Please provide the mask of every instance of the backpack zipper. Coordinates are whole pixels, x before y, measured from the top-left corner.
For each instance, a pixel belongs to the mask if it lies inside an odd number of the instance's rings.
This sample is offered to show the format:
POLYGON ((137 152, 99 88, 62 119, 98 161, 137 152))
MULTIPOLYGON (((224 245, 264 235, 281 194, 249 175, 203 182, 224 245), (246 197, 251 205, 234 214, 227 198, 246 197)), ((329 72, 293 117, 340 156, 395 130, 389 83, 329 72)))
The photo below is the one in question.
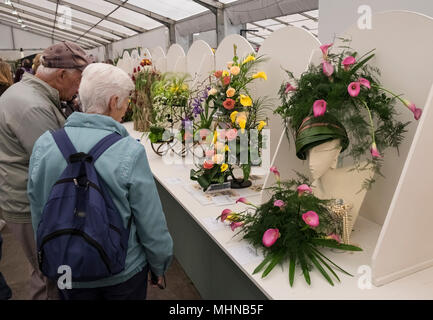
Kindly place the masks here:
POLYGON ((110 274, 112 274, 110 266, 108 257, 102 246, 93 239, 87 235, 87 234, 80 230, 74 229, 63 229, 65 230, 60 230, 52 233, 46 236, 42 241, 40 248, 39 255, 42 256, 42 253, 43 247, 46 243, 54 238, 67 234, 78 235, 84 238, 85 241, 95 248, 96 248, 99 253, 101 258, 106 266, 110 274))

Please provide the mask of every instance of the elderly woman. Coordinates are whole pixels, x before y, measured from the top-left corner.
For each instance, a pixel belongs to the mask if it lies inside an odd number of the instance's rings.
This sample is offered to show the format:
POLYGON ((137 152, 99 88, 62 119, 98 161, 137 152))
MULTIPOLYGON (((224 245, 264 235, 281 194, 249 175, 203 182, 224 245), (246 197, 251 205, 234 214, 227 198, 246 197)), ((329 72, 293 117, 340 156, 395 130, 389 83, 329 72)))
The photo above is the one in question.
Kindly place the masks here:
MULTIPOLYGON (((79 92, 83 113, 73 113, 66 121, 65 130, 77 152, 87 152, 104 137, 113 133, 119 133, 123 138, 109 147, 95 162, 94 167, 103 181, 114 204, 121 216, 125 228, 133 215, 124 270, 117 274, 102 279, 89 282, 72 282, 72 289, 59 290, 62 299, 146 299, 147 277, 149 269, 158 277, 158 284, 162 286, 163 276, 171 261, 172 255, 172 240, 168 230, 158 194, 143 146, 130 136, 120 122, 128 106, 129 95, 134 86, 128 74, 116 67, 107 64, 95 63, 88 66, 83 72, 79 92)), ((52 188, 66 167, 67 163, 54 140, 51 132, 46 132, 35 143, 30 162, 28 192, 31 205, 32 222, 36 234, 46 202, 52 188)))

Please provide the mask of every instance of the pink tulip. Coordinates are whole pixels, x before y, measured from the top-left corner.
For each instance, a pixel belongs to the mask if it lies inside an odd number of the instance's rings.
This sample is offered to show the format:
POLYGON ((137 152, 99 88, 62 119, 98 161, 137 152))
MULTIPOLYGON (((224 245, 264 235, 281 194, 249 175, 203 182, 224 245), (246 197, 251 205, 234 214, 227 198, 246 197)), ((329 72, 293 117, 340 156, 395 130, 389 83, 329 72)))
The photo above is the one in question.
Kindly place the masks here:
POLYGON ((349 95, 353 97, 357 97, 359 95, 360 89, 360 83, 358 82, 351 82, 348 87, 348 91, 349 95))
POLYGON ((377 158, 382 158, 382 157, 379 152, 377 148, 377 146, 375 142, 373 142, 370 150, 372 157, 377 158))
POLYGON ((292 86, 290 83, 287 83, 285 91, 285 94, 289 93, 287 92, 296 91, 297 89, 297 88, 292 86))
POLYGON ((240 197, 240 198, 236 200, 236 203, 240 202, 248 205, 251 204, 246 198, 242 197, 240 197))
POLYGON ((242 226, 243 224, 243 222, 232 222, 230 225, 230 226, 233 232, 236 228, 237 228, 242 226))
POLYGON ((302 215, 302 218, 306 224, 312 227, 317 227, 319 224, 319 217, 316 212, 312 211, 308 211, 302 215))
POLYGON ((356 61, 356 60, 353 56, 349 56, 345 58, 342 63, 344 67, 344 68, 346 71, 349 70, 350 66, 354 64, 356 61))
POLYGON ((307 184, 303 184, 297 187, 298 195, 300 196, 305 192, 309 191, 311 194, 312 190, 307 184))
POLYGON ((421 117, 422 113, 422 109, 416 107, 416 105, 408 100, 404 99, 403 100, 403 101, 406 107, 407 107, 413 112, 415 120, 417 120, 421 117))
POLYGON ((368 80, 364 78, 360 78, 359 81, 359 83, 365 87, 367 87, 369 89, 371 88, 369 80, 368 80))
POLYGON ((274 206, 276 206, 280 208, 284 206, 285 206, 285 205, 284 201, 280 200, 276 200, 274 203, 274 206))
POLYGON ((313 105, 313 109, 314 117, 318 117, 323 115, 326 112, 326 108, 327 104, 325 100, 316 100, 313 105))
POLYGON ((333 44, 332 42, 331 44, 327 44, 320 46, 321 52, 322 50, 323 58, 326 60, 328 56, 328 50, 333 44))
POLYGON ((329 62, 327 61, 323 61, 325 62, 322 62, 323 73, 327 76, 329 77, 333 74, 334 70, 334 69, 333 65, 329 62))
POLYGON ((232 211, 229 209, 225 209, 222 211, 221 218, 221 222, 225 221, 230 214, 232 214, 232 211))
POLYGON ((340 236, 334 233, 330 234, 325 238, 330 239, 332 239, 338 242, 339 243, 341 243, 341 239, 340 236))
POLYGON ((269 229, 265 231, 263 235, 262 242, 265 247, 271 247, 277 240, 281 235, 279 232, 280 231, 276 228, 274 229, 269 229))
POLYGON ((275 176, 278 182, 280 179, 280 174, 276 167, 274 166, 273 165, 270 169, 271 172, 274 173, 275 176))

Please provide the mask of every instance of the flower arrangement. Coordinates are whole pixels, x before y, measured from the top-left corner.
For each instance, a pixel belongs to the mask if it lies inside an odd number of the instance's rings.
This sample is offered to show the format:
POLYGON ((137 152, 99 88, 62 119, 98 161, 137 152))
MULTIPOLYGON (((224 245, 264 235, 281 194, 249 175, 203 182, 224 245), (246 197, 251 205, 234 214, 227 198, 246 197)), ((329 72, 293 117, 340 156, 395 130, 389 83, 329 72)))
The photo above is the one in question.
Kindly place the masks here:
MULTIPOLYGON (((308 70, 301 75, 300 79, 296 79, 291 72, 287 71, 290 81, 282 84, 279 92, 282 104, 275 112, 281 115, 285 120, 288 132, 292 132, 295 137, 297 154, 300 159, 306 159, 306 149, 319 143, 319 138, 323 143, 326 139, 341 138, 342 150, 348 150, 342 155, 352 157, 358 170, 371 168, 380 175, 382 152, 388 148, 398 148, 403 139, 409 122, 404 123, 395 119, 396 111, 394 103, 398 100, 412 112, 417 121, 423 112, 412 103, 387 89, 383 88, 377 78, 380 74, 380 70, 367 64, 374 56, 373 50, 361 56, 346 45, 340 54, 331 54, 330 49, 333 44, 327 44, 320 47, 323 55, 323 62, 318 66, 310 65, 308 70), (368 153, 372 154, 367 160, 367 165, 361 166, 361 158, 368 153)), ((376 181, 372 178, 364 182, 364 188, 369 188, 376 181)))
POLYGON ((156 69, 152 68, 152 62, 148 59, 143 59, 138 67, 134 68, 132 78, 135 84, 135 89, 130 99, 130 105, 132 112, 132 119, 134 122, 134 130, 144 132, 148 132, 153 121, 153 111, 151 91, 152 84, 161 79, 161 74, 156 69))
POLYGON ((338 228, 339 222, 338 217, 328 208, 332 200, 321 200, 314 196, 306 178, 300 175, 298 180, 292 180, 285 182, 280 181, 280 175, 276 167, 270 167, 277 180, 276 185, 270 188, 273 194, 270 200, 260 206, 256 206, 244 198, 240 198, 236 201, 249 206, 244 211, 235 212, 230 209, 224 209, 218 219, 225 223, 229 223, 232 230, 239 229, 245 239, 257 248, 262 250, 265 257, 262 263, 254 270, 254 274, 264 270, 261 277, 266 277, 276 265, 289 261, 289 284, 293 286, 296 267, 299 266, 302 270, 305 280, 310 286, 310 271, 315 267, 331 285, 335 285, 331 276, 340 281, 333 267, 346 274, 352 276, 329 259, 320 251, 320 247, 333 248, 350 251, 363 251, 359 247, 341 243, 342 230, 338 228))
POLYGON ((149 138, 152 143, 155 143, 163 141, 163 135, 166 129, 172 129, 176 126, 184 127, 185 121, 192 118, 192 112, 189 107, 188 100, 189 102, 190 90, 186 81, 187 77, 186 75, 175 74, 171 73, 166 73, 161 76, 159 80, 154 82, 151 87, 151 92, 153 107, 153 121, 150 130, 149 138))
POLYGON ((262 146, 262 129, 267 125, 262 112, 265 105, 265 99, 253 100, 247 88, 248 84, 258 79, 267 80, 267 75, 262 71, 256 72, 255 68, 264 59, 253 54, 241 59, 236 54, 236 46, 234 46, 234 56, 232 61, 228 62, 226 70, 215 70, 210 79, 210 83, 206 85, 209 91, 202 104, 200 115, 200 123, 196 128, 195 137, 199 136, 199 141, 205 141, 209 146, 206 152, 207 156, 213 153, 212 157, 207 157, 197 170, 191 170, 191 179, 198 181, 205 191, 211 183, 221 183, 227 181, 228 177, 232 177, 232 187, 245 187, 251 185, 248 181, 251 168, 254 162, 250 155, 250 148, 260 150, 262 146), (236 178, 233 173, 234 165, 241 166, 243 174, 243 179, 236 178), (214 129, 202 134, 203 129, 211 129, 212 123, 214 124, 214 129), (251 129, 257 129, 258 135, 251 134, 251 129), (248 141, 250 145, 246 147, 240 141, 248 141), (236 148, 236 152, 231 152, 228 145, 236 148), (246 158, 242 158, 241 153, 247 154, 246 158), (220 163, 214 161, 217 155, 220 163))

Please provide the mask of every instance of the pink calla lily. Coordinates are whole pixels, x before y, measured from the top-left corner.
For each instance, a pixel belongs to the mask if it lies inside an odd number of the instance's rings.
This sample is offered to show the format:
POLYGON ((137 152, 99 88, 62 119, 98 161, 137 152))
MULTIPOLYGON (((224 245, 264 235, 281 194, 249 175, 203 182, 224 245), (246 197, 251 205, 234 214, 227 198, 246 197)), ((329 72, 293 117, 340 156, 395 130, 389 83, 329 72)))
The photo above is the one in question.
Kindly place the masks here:
POLYGON ((338 242, 339 243, 341 243, 341 239, 340 236, 334 233, 330 234, 325 238, 330 239, 332 239, 338 242))
POLYGON ((232 215, 232 211, 229 209, 224 209, 221 214, 221 222, 224 222, 231 213, 232 215))
POLYGON ((278 182, 280 179, 280 174, 276 167, 274 166, 273 165, 270 169, 271 172, 274 173, 275 176, 278 182))
POLYGON ((323 61, 322 64, 323 73, 327 76, 329 77, 333 74, 334 70, 334 69, 333 65, 329 62, 327 61, 323 61))
POLYGON ((313 211, 308 211, 302 215, 302 218, 306 224, 312 227, 317 227, 319 224, 319 217, 317 213, 313 211))
POLYGON ((274 202, 274 206, 278 207, 280 208, 285 206, 285 205, 284 201, 280 200, 275 200, 274 202))
POLYGON ((318 117, 323 115, 326 112, 326 108, 327 104, 325 100, 316 100, 313 105, 313 109, 314 117, 318 117))
POLYGON ((370 150, 372 157, 377 158, 382 158, 382 157, 379 152, 377 148, 377 146, 375 142, 373 142, 370 150))
POLYGON ((368 80, 364 78, 360 78, 359 81, 360 84, 365 87, 369 89, 371 88, 371 86, 369 80, 368 80))
POLYGON ((301 196, 304 192, 308 192, 312 193, 312 191, 311 186, 310 188, 307 184, 303 184, 297 187, 298 195, 301 196))
POLYGON ((359 95, 360 91, 360 83, 358 82, 351 82, 348 87, 348 92, 351 97, 357 97, 359 95))
POLYGON ((250 205, 251 203, 244 197, 240 197, 240 198, 236 200, 236 203, 240 202, 245 204, 250 205))
POLYGON ((233 232, 236 228, 237 228, 242 226, 243 224, 243 222, 232 222, 230 225, 230 226, 233 232))
POLYGON ((287 92, 296 91, 297 89, 297 88, 293 86, 289 83, 287 83, 285 90, 285 94, 289 93, 287 92))
POLYGON ((273 228, 266 230, 263 235, 262 242, 265 247, 271 247, 277 240, 281 235, 279 232, 278 228, 272 229, 273 228))
POLYGON ((408 100, 404 99, 403 100, 403 101, 406 107, 407 107, 413 112, 415 120, 417 120, 421 117, 422 113, 422 109, 416 107, 416 105, 408 100))
POLYGON ((324 60, 326 60, 328 56, 328 49, 334 44, 332 43, 328 44, 325 44, 321 46, 320 47, 321 50, 323 55, 324 60))
POLYGON ((354 64, 356 61, 356 60, 353 56, 349 56, 345 58, 342 63, 344 67, 344 68, 346 71, 349 70, 350 66, 354 64))

